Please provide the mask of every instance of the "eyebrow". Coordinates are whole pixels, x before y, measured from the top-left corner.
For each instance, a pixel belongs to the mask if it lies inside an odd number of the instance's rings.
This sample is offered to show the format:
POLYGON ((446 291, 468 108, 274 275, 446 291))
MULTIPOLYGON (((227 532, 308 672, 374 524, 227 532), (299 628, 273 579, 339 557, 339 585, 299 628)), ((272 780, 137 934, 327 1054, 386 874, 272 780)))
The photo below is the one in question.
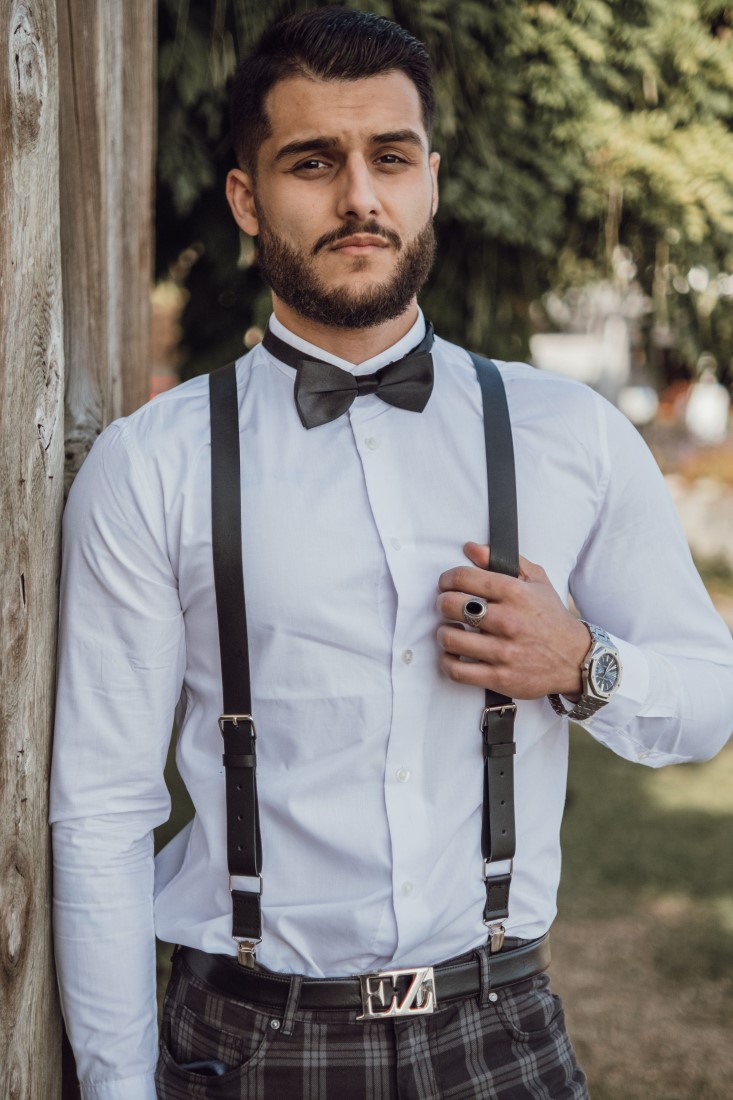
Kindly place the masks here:
POLYGON ((275 159, 276 162, 294 155, 298 155, 309 152, 333 149, 337 146, 337 141, 334 137, 318 136, 298 141, 291 142, 280 148, 276 154, 275 159))
POLYGON ((370 142, 375 145, 392 144, 410 144, 416 146, 421 150, 425 148, 425 144, 419 133, 411 129, 403 129, 370 136, 370 142))
MULTIPOLYGON (((310 152, 333 150, 338 147, 338 141, 335 137, 323 136, 316 136, 311 138, 290 142, 279 149, 275 156, 275 163, 289 157, 310 152)), ((411 129, 404 129, 371 135, 368 142, 373 145, 396 144, 411 144, 422 150, 426 147, 419 133, 411 129)))

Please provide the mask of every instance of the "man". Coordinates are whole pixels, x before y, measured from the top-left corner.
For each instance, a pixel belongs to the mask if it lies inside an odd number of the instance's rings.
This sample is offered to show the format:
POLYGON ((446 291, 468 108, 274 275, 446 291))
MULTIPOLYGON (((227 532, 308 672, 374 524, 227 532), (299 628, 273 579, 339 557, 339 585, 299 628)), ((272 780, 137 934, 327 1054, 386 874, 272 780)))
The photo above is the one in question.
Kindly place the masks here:
POLYGON ((482 402, 475 368, 466 351, 431 336, 415 299, 432 263, 439 158, 430 145, 434 101, 425 51, 409 34, 384 18, 323 8, 276 26, 236 75, 233 98, 234 141, 239 165, 228 176, 227 196, 237 225, 255 238, 275 308, 264 343, 237 362, 243 552, 262 847, 262 936, 233 938, 221 741, 222 686, 212 560, 210 391, 204 378, 179 387, 102 433, 76 481, 66 513, 61 652, 53 790, 56 943, 64 1009, 85 1097, 119 1100, 185 1097, 582 1098, 588 1094, 546 977, 546 934, 554 916, 567 753, 567 712, 585 718, 589 732, 620 755, 655 766, 713 755, 727 739, 733 710, 733 645, 697 577, 659 473, 633 427, 590 390, 515 363, 501 366, 514 436, 521 558, 518 578, 491 572, 482 402), (513 868, 482 861, 482 715, 485 688, 516 699, 516 849, 507 920, 483 922, 484 874, 508 876, 513 868), (170 813, 162 772, 175 705, 180 723, 178 765, 196 807, 195 821, 159 856, 153 904, 151 833, 170 813), (379 396, 373 376, 417 347, 432 360, 420 401, 405 408, 379 396), (153 923, 161 938, 177 944, 157 1061, 153 923), (333 417, 333 393, 317 393, 333 366, 369 383, 333 417), (570 593, 590 627, 565 608, 570 593))

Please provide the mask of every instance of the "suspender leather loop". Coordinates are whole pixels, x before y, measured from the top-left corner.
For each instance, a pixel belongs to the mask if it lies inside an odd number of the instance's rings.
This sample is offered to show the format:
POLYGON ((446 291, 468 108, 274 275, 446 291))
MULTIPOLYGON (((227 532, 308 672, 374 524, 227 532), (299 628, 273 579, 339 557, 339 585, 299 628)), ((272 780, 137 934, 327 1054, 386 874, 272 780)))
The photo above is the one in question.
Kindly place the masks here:
MULTIPOLYGON (((511 698, 487 689, 481 723, 484 759, 482 832, 481 840, 486 896, 483 918, 487 925, 503 921, 508 915, 511 871, 497 875, 488 875, 486 865, 494 862, 512 860, 516 846, 514 801, 514 726, 516 707, 511 698)), ((515 467, 511 425, 503 381, 497 367, 492 361, 470 352, 478 378, 482 395, 489 506, 489 537, 490 555, 489 570, 513 577, 519 576, 518 526, 515 467)))

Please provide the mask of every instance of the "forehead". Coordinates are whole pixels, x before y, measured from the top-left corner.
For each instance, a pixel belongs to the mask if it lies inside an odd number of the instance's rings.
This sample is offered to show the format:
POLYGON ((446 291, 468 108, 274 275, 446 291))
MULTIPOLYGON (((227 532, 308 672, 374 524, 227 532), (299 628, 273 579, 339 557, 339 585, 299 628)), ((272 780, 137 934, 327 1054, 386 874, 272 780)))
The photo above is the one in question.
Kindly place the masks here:
POLYGON ((415 84, 400 70, 356 80, 323 80, 298 75, 281 80, 271 89, 264 102, 271 132, 261 148, 261 152, 273 154, 285 144, 318 135, 332 137, 346 145, 368 140, 370 135, 409 128, 417 130, 426 141, 420 98, 415 84))

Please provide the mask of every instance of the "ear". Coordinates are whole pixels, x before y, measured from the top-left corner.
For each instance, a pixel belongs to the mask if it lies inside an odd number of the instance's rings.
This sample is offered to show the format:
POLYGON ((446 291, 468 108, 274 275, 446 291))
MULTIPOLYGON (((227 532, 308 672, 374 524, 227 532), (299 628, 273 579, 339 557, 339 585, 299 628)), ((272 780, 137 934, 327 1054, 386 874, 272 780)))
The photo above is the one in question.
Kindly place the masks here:
POLYGON ((240 169, 232 169, 228 174, 226 182, 226 197, 235 220, 240 228, 247 234, 255 237, 259 231, 259 226, 255 202, 253 181, 249 174, 240 169))
POLYGON ((429 157, 429 167, 431 172, 433 184, 432 215, 435 216, 438 208, 438 173, 440 162, 440 154, 436 152, 432 152, 429 157))

